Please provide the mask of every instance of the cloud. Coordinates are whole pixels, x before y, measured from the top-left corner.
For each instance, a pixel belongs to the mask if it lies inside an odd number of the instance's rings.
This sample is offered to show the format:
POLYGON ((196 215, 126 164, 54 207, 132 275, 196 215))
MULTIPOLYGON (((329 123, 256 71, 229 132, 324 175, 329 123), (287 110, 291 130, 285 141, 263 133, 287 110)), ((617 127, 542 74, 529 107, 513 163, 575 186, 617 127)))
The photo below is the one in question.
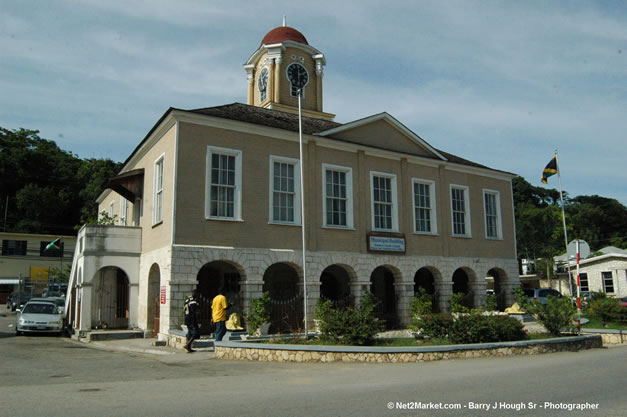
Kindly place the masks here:
POLYGON ((284 14, 288 24, 300 30, 326 56, 324 110, 337 113, 338 121, 346 122, 384 111, 389 112, 435 147, 495 168, 520 173, 539 186, 538 174, 557 148, 566 174, 563 182, 572 195, 596 193, 627 200, 624 146, 627 114, 627 7, 618 2, 519 2, 466 0, 432 1, 320 1, 304 10, 302 4, 285 0, 266 2, 145 1, 131 0, 125 2, 92 0, 24 2, 5 2, 1 11, 0 46, 4 56, 0 66, 0 125, 7 128, 31 128, 82 155, 111 155, 122 161, 168 107, 193 108, 245 101, 247 84, 242 66, 268 30, 280 25, 284 14))

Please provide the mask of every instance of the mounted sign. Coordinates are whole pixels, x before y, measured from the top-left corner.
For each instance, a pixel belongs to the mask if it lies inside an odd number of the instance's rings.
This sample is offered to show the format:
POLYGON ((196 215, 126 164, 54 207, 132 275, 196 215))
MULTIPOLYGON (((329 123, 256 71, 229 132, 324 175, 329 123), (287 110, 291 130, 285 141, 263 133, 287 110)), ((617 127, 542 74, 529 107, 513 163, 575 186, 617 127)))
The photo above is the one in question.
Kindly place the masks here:
POLYGON ((405 242, 405 238, 403 234, 381 233, 372 232, 367 234, 367 243, 369 252, 398 253, 406 253, 405 242))
POLYGON ((161 286, 160 291, 160 303, 162 304, 166 304, 166 286, 161 286))

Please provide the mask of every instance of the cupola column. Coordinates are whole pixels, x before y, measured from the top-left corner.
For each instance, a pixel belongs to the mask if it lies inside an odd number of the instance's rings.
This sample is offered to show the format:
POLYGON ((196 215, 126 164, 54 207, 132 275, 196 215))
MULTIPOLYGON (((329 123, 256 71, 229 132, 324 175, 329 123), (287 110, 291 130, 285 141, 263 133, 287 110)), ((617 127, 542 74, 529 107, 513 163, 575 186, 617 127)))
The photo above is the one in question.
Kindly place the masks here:
POLYGON ((248 89, 247 104, 250 105, 254 105, 254 65, 247 65, 243 68, 245 68, 247 75, 248 89))
POLYGON ((279 80, 281 79, 281 75, 280 71, 282 59, 280 56, 274 58, 273 62, 274 68, 274 75, 273 96, 274 96, 272 101, 280 105, 280 85, 279 80))

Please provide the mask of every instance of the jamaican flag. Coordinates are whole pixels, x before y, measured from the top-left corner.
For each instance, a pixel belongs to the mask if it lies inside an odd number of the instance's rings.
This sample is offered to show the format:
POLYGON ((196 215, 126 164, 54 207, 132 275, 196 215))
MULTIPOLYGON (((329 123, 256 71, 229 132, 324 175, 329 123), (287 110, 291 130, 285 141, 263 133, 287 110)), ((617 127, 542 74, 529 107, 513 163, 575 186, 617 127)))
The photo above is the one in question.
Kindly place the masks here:
POLYGON ((56 250, 60 250, 60 244, 61 238, 57 238, 51 242, 46 246, 45 251, 52 250, 52 249, 56 250))
POLYGON ((557 156, 554 156, 551 160, 546 166, 543 170, 541 179, 542 183, 547 184, 547 179, 551 176, 558 173, 557 158, 557 156))

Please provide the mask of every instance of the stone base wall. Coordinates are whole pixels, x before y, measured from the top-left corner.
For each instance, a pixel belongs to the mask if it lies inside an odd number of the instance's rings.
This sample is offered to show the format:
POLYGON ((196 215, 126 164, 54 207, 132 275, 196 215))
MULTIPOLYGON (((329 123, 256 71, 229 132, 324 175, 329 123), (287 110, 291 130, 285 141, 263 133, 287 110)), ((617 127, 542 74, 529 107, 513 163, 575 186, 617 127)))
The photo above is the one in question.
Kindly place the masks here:
POLYGON ((601 338, 602 336, 603 344, 623 344, 627 343, 627 334, 611 333, 600 334, 601 338))
POLYGON ((236 360, 289 362, 357 362, 380 363, 403 363, 484 357, 501 357, 517 355, 530 355, 566 351, 576 351, 595 348, 600 348, 604 345, 600 336, 584 336, 570 338, 558 342, 551 340, 543 343, 535 341, 528 343, 515 342, 510 345, 502 344, 492 348, 472 347, 455 348, 454 350, 444 349, 440 351, 420 351, 418 347, 414 352, 381 352, 379 347, 376 352, 325 351, 321 349, 317 350, 299 350, 295 344, 291 349, 282 348, 266 348, 259 344, 236 343, 241 346, 215 346, 216 357, 221 359, 236 360))

